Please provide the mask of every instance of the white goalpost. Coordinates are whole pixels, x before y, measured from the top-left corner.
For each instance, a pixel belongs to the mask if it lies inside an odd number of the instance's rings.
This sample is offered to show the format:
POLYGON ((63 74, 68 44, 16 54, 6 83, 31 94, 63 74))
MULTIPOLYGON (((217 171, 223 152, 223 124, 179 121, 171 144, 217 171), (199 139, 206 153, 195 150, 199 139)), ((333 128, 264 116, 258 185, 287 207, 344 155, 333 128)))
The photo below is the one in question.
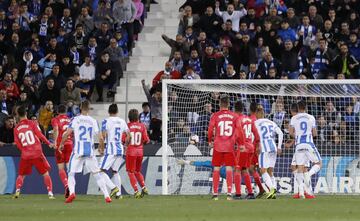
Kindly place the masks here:
MULTIPOLYGON (((267 117, 277 123, 284 133, 284 144, 290 140, 288 129, 291 116, 289 109, 292 104, 301 100, 306 101, 308 113, 314 115, 317 124, 318 134, 314 141, 322 157, 322 167, 319 173, 312 178, 312 183, 315 193, 336 194, 360 194, 360 80, 205 80, 167 80, 162 80, 162 195, 179 194, 187 195, 210 194, 212 180, 211 155, 207 142, 207 127, 211 114, 219 110, 219 100, 220 94, 229 94, 231 102, 231 111, 236 101, 242 101, 246 108, 245 113, 248 114, 250 104, 255 103, 263 105, 267 117)), ((284 194, 293 193, 292 176, 290 165, 295 148, 291 147, 284 150, 282 155, 278 157, 274 172, 277 182, 278 192, 284 194)))

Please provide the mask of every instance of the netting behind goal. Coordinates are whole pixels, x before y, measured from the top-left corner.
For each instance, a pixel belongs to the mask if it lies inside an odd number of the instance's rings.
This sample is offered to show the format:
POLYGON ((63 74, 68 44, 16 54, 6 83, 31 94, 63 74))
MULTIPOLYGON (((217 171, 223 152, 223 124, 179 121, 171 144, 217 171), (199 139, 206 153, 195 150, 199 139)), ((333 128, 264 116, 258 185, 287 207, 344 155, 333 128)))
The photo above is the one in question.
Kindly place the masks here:
MULTIPOLYGON (((263 106, 267 117, 277 123, 284 132, 284 143, 290 139, 288 130, 290 118, 290 105, 301 100, 305 100, 307 104, 307 112, 315 116, 317 122, 318 136, 314 141, 322 157, 323 168, 312 180, 315 193, 360 193, 359 139, 360 81, 269 81, 265 80, 255 81, 203 81, 182 81, 166 80, 163 85, 164 121, 168 125, 163 125, 164 129, 163 134, 165 143, 168 147, 168 155, 163 158, 163 166, 167 166, 168 170, 163 172, 168 185, 162 189, 164 194, 209 194, 212 190, 212 169, 207 166, 211 160, 210 149, 207 142, 207 130, 211 114, 219 110, 219 98, 221 94, 228 94, 231 99, 231 110, 235 101, 241 100, 246 105, 246 113, 249 113, 249 104, 255 102, 263 106), (178 165, 177 158, 197 162, 203 166, 185 165, 178 165), (190 144, 189 138, 196 134, 199 138, 199 142, 194 145, 190 144)), ((279 193, 292 193, 292 174, 290 168, 294 148, 284 150, 282 155, 278 158, 275 170, 279 193)))

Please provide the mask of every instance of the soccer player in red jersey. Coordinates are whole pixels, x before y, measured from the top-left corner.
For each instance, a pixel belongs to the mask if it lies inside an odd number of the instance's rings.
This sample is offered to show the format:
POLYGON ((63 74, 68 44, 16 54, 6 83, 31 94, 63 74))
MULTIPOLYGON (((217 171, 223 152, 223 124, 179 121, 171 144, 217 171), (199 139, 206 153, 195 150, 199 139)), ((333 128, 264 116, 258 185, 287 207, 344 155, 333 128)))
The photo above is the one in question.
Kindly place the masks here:
POLYGON ((18 198, 20 195, 20 191, 24 181, 25 176, 31 174, 32 170, 32 166, 35 166, 38 172, 43 176, 45 185, 48 191, 49 199, 55 199, 52 192, 52 181, 49 175, 50 166, 42 151, 42 146, 40 140, 50 146, 48 147, 54 148, 54 145, 49 142, 46 138, 41 132, 36 122, 27 119, 27 112, 26 107, 22 106, 17 108, 17 113, 19 118, 19 122, 14 129, 14 140, 17 146, 21 152, 21 157, 20 161, 19 166, 18 176, 16 180, 16 191, 13 198, 18 198))
POLYGON ((228 95, 223 95, 220 99, 220 110, 212 115, 210 121, 208 129, 208 140, 209 146, 214 148, 213 150, 212 165, 214 166, 213 175, 213 200, 218 200, 218 192, 220 173, 220 167, 225 165, 226 167, 227 195, 227 200, 232 200, 232 195, 231 197, 233 178, 233 172, 232 167, 235 166, 235 157, 234 150, 236 134, 235 132, 237 115, 229 110, 230 103, 228 95), (214 129, 215 131, 215 137, 213 143, 214 129))
MULTIPOLYGON (((259 193, 256 198, 260 198, 266 193, 262 185, 260 176, 257 170, 258 164, 259 166, 258 159, 258 153, 255 151, 254 150, 252 157, 251 164, 249 170, 250 174, 254 179, 255 182, 259 189, 259 193)), ((250 104, 250 114, 249 118, 254 122, 257 120, 256 115, 255 115, 258 104, 254 102, 250 104)), ((253 141, 254 147, 256 147, 256 144, 254 138, 253 141)))
MULTIPOLYGON (((143 157, 143 144, 146 144, 150 142, 147 132, 146 126, 142 123, 139 122, 139 112, 135 109, 131 109, 128 114, 129 121, 128 126, 130 134, 130 139, 127 143, 126 158, 126 168, 130 181, 131 185, 135 192, 134 194, 135 198, 141 198, 148 194, 148 191, 145 185, 144 177, 141 172, 142 163, 143 157), (139 183, 142 189, 141 193, 138 191, 137 182, 139 183)), ((125 136, 123 136, 123 141, 125 144, 125 136)))
POLYGON ((258 142, 259 138, 256 128, 253 121, 247 116, 243 114, 244 109, 244 105, 241 101, 235 102, 235 112, 238 116, 236 127, 237 129, 237 133, 243 134, 243 136, 237 134, 237 143, 240 144, 237 150, 236 159, 237 164, 235 168, 234 179, 235 184, 236 192, 235 198, 240 199, 241 195, 241 180, 243 176, 243 178, 248 191, 248 196, 247 194, 246 199, 255 199, 253 192, 251 184, 251 180, 248 169, 250 167, 253 155, 255 151, 254 143, 258 142), (241 148, 241 144, 244 144, 244 148, 241 148), (243 138, 245 140, 240 140, 243 138))
POLYGON ((65 198, 68 198, 69 194, 67 175, 65 170, 65 166, 68 166, 69 161, 70 157, 73 147, 73 140, 72 136, 68 136, 70 137, 65 141, 64 148, 61 152, 59 149, 59 146, 63 135, 67 129, 68 125, 70 124, 71 120, 66 114, 66 106, 64 105, 59 105, 58 107, 58 111, 59 115, 56 117, 52 119, 51 124, 53 128, 53 133, 55 142, 54 144, 56 148, 55 153, 56 161, 58 166, 58 170, 59 176, 64 186, 65 190, 65 198))

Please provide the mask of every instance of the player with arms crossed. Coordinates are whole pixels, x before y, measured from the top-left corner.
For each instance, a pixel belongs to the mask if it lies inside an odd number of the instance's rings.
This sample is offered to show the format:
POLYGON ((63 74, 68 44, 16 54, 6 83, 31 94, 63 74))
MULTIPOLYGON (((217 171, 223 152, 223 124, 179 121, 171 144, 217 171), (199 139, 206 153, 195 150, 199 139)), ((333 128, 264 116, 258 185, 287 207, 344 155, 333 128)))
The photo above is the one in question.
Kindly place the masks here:
POLYGON ((125 136, 123 136, 123 142, 127 143, 126 160, 126 168, 130 181, 131 185, 135 191, 134 196, 136 198, 141 198, 148 194, 148 191, 145 185, 144 177, 141 172, 143 157, 143 144, 146 144, 150 142, 147 132, 146 126, 142 123, 139 122, 139 112, 135 109, 131 109, 128 114, 129 121, 128 126, 130 133, 130 140, 128 141, 125 140, 125 136), (137 182, 139 183, 142 189, 141 193, 138 191, 137 182))
POLYGON ((83 171, 84 164, 88 170, 92 173, 99 187, 103 193, 107 203, 111 203, 111 199, 107 190, 105 182, 100 174, 101 172, 98 166, 98 163, 94 154, 94 135, 98 134, 100 143, 103 143, 103 138, 101 133, 99 133, 99 128, 96 120, 88 115, 90 108, 90 102, 86 100, 81 103, 80 111, 81 109, 81 114, 73 118, 69 126, 66 131, 63 135, 60 145, 60 150, 63 150, 65 142, 72 133, 74 137, 74 146, 73 151, 70 158, 68 170, 68 185, 70 194, 65 202, 70 203, 76 198, 75 193, 75 173, 79 173, 83 171))
POLYGON ((264 108, 260 105, 258 105, 256 113, 257 120, 255 121, 255 125, 259 134, 260 140, 258 147, 260 172, 265 183, 269 190, 266 197, 268 199, 276 199, 276 181, 273 172, 276 162, 277 154, 281 154, 281 148, 283 140, 283 133, 276 123, 270 120, 265 118, 264 108), (275 132, 278 136, 278 143, 276 148, 275 138, 274 136, 275 132))
POLYGON ((236 114, 229 110, 230 103, 228 95, 222 95, 220 99, 220 110, 212 115, 210 121, 208 129, 208 140, 209 146, 214 148, 213 150, 212 165, 214 166, 213 177, 213 200, 218 200, 218 191, 220 174, 220 170, 221 166, 226 165, 227 196, 227 200, 232 200, 232 196, 233 170, 233 166, 235 166, 235 157, 234 150, 236 134, 236 124, 237 114, 236 114), (213 144, 213 140, 214 128, 215 130, 215 138, 213 144))
POLYGON ((20 192, 22 186, 26 175, 30 175, 32 172, 32 166, 35 166, 38 172, 42 175, 44 179, 44 183, 47 189, 49 199, 55 199, 52 192, 52 181, 49 175, 50 165, 44 155, 42 151, 42 146, 40 140, 42 141, 50 147, 54 149, 54 145, 49 142, 46 138, 41 132, 36 122, 27 119, 27 111, 25 106, 21 106, 17 108, 17 113, 19 118, 19 122, 14 129, 14 140, 17 146, 21 152, 21 157, 20 161, 19 166, 18 176, 16 180, 16 191, 13 198, 19 198, 20 192))
POLYGON ((65 166, 68 167, 68 165, 70 157, 73 147, 73 140, 72 136, 69 136, 67 140, 65 141, 63 150, 61 151, 59 150, 59 146, 63 135, 67 129, 69 125, 71 120, 66 114, 66 106, 64 105, 59 105, 58 108, 58 113, 59 115, 55 117, 51 120, 51 124, 53 128, 53 133, 55 142, 54 144, 56 148, 55 152, 56 164, 57 162, 59 176, 64 186, 65 190, 65 198, 68 198, 69 194, 67 175, 65 171, 65 166))
MULTIPOLYGON (((101 129, 102 135, 106 141, 105 155, 100 165, 102 172, 101 174, 106 184, 111 190, 110 197, 116 195, 117 200, 121 198, 121 181, 119 173, 118 174, 122 161, 122 157, 124 153, 124 149, 121 142, 122 134, 125 133, 127 141, 130 137, 127 125, 124 120, 117 116, 118 112, 118 106, 115 104, 111 104, 108 109, 109 117, 103 120, 101 129), (112 180, 110 180, 109 176, 104 172, 110 169, 113 175, 112 180)), ((102 154, 105 151, 101 148, 105 145, 103 143, 99 145, 99 150, 102 154)))
POLYGON ((310 184, 311 176, 315 174, 320 170, 321 166, 321 158, 319 153, 313 142, 313 137, 317 136, 316 123, 315 119, 312 115, 305 113, 306 105, 304 101, 300 101, 298 104, 298 113, 291 118, 289 132, 291 136, 295 138, 295 158, 296 166, 297 170, 296 177, 299 187, 299 198, 304 198, 311 199, 316 197, 313 194, 312 188, 310 184), (309 161, 314 164, 308 173, 306 172, 305 165, 307 165, 309 161), (305 188, 306 190, 306 196, 305 193, 305 188))
POLYGON ((240 199, 241 195, 241 178, 243 177, 247 188, 248 194, 245 199, 255 199, 251 183, 251 180, 248 169, 251 165, 252 157, 255 151, 255 147, 253 144, 253 139, 255 140, 254 142, 257 143, 259 139, 257 131, 254 122, 247 116, 243 114, 244 108, 244 104, 240 101, 235 102, 235 113, 238 113, 237 126, 236 124, 238 134, 237 137, 238 144, 241 143, 241 139, 244 139, 243 144, 244 142, 244 147, 238 146, 236 158, 237 164, 235 168, 234 179, 236 191, 235 199, 236 198, 240 199))

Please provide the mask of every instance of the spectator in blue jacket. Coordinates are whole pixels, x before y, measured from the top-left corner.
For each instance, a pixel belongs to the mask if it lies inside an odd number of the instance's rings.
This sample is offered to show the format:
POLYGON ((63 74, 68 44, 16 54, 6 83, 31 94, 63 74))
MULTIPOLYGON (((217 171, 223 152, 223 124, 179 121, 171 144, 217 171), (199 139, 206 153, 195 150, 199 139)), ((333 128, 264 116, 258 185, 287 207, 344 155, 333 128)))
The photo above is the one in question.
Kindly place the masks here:
POLYGON ((296 39, 296 34, 295 30, 294 30, 289 26, 289 22, 285 19, 281 22, 281 29, 278 30, 278 35, 284 43, 287 40, 292 40, 290 41, 294 42, 298 39, 296 39))

